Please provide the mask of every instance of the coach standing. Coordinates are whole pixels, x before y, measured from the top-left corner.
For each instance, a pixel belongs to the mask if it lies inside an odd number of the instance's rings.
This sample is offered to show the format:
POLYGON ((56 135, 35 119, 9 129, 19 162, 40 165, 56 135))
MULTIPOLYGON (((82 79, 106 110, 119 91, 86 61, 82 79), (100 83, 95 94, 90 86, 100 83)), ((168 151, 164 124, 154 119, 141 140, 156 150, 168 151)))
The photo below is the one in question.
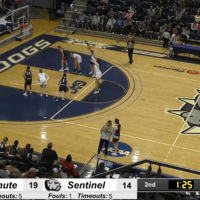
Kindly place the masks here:
POLYGON ((130 32, 128 36, 128 39, 126 49, 128 48, 129 63, 132 64, 133 62, 133 52, 135 43, 134 38, 135 37, 133 33, 134 32, 130 32))

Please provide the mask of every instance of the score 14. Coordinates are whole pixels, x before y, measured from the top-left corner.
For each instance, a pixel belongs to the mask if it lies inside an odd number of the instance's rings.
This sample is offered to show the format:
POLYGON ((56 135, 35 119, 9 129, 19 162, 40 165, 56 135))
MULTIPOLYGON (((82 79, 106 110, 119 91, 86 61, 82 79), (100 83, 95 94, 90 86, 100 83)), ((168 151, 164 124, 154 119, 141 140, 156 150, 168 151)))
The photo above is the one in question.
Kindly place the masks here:
POLYGON ((124 189, 131 189, 132 188, 131 183, 132 182, 127 183, 125 182, 123 183, 124 189))

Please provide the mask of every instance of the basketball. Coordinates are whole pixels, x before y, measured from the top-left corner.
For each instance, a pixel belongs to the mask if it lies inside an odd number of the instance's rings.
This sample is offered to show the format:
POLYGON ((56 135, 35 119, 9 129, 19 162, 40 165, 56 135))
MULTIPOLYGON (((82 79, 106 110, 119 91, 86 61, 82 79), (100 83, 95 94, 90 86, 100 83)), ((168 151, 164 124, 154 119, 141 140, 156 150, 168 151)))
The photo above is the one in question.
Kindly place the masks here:
POLYGON ((91 50, 91 46, 87 46, 87 49, 90 50, 91 50))
POLYGON ((24 24, 20 24, 20 27, 21 29, 24 28, 24 24))

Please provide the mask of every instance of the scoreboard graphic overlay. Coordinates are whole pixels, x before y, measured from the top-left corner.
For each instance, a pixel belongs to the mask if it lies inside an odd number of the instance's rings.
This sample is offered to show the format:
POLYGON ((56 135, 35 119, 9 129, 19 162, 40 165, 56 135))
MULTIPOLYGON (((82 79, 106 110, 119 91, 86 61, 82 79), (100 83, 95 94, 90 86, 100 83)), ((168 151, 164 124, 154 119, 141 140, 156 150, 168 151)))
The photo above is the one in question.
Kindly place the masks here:
POLYGON ((65 199, 137 199, 137 192, 172 192, 187 191, 196 192, 200 190, 200 179, 192 179, 194 180, 186 179, 0 179, 0 199, 65 199))

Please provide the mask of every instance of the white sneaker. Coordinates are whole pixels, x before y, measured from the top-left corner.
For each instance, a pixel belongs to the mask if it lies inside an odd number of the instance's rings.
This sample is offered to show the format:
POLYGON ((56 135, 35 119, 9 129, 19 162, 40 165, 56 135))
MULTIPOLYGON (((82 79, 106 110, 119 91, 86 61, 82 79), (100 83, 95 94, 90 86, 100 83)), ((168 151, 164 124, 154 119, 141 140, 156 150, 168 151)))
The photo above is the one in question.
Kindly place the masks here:
POLYGON ((62 72, 65 70, 61 69, 58 71, 62 72))
POLYGON ((89 74, 93 74, 92 70, 89 74))
POLYGON ((62 97, 61 101, 62 100, 64 100, 66 99, 62 97))
POLYGON ((96 77, 95 73, 92 77, 96 77))
POLYGON ((42 92, 40 95, 41 96, 43 96, 42 92))
POLYGON ((69 68, 67 67, 66 66, 65 70, 69 71, 69 68))
POLYGON ((29 92, 30 93, 32 93, 31 89, 29 92))
POLYGON ((117 156, 117 153, 112 153, 111 155, 117 156))
POLYGON ((25 96, 28 96, 27 93, 22 94, 25 96))
POLYGON ((99 154, 96 154, 95 157, 98 158, 99 158, 99 154))
POLYGON ((46 94, 46 97, 48 97, 48 94, 46 94))
POLYGON ((58 98, 56 98, 56 101, 58 101, 58 98))
POLYGON ((99 92, 101 89, 102 88, 98 88, 99 92))
POLYGON ((94 94, 98 94, 100 92, 97 90, 95 90, 94 94))
POLYGON ((111 33, 114 34, 114 32, 111 33))

